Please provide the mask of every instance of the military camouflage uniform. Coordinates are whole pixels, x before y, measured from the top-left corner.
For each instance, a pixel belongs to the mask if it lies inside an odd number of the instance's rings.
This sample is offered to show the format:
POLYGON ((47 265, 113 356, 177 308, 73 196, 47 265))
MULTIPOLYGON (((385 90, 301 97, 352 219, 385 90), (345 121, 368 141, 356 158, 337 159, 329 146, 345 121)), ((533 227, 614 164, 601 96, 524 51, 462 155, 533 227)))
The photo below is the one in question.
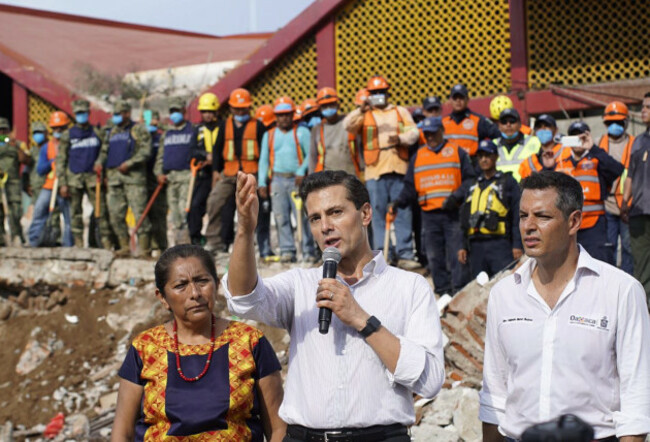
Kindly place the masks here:
MULTIPOLYGON (((163 251, 167 248, 168 241, 167 238, 167 214, 168 212, 166 196, 166 186, 163 186, 156 199, 152 205, 148 214, 148 218, 151 224, 151 239, 152 249, 163 251)), ((154 132, 150 132, 152 141, 151 146, 151 156, 147 162, 147 201, 150 199, 158 185, 157 178, 153 171, 159 147, 161 136, 160 128, 154 132)), ((158 111, 153 111, 153 118, 159 120, 160 117, 158 111)))
MULTIPOLYGON (((113 127, 108 136, 104 141, 101 151, 96 163, 105 167, 108 185, 107 195, 108 211, 112 229, 117 235, 120 247, 128 250, 129 236, 126 220, 127 209, 130 205, 136 221, 140 219, 147 202, 146 177, 146 164, 151 152, 151 137, 145 125, 129 122, 125 125, 121 124, 113 127), (128 166, 128 171, 124 174, 119 171, 117 166, 112 167, 106 166, 109 155, 110 141, 112 137, 119 137, 119 133, 131 132, 129 138, 133 140, 133 149, 129 158, 123 162, 128 166)), ((137 233, 142 252, 147 252, 150 248, 150 240, 151 224, 146 217, 137 233)), ((127 108, 116 105, 116 113, 127 108)))
MULTIPOLYGON (((85 130, 91 128, 90 124, 80 124, 76 123, 61 135, 58 153, 56 159, 56 173, 58 180, 59 189, 65 186, 69 187, 71 216, 71 229, 76 247, 83 247, 83 217, 82 204, 84 192, 91 203, 95 208, 95 192, 97 180, 97 176, 94 171, 90 172, 75 173, 70 170, 69 159, 70 155, 71 139, 70 133, 75 128, 85 130)), ((103 248, 111 249, 111 245, 109 240, 110 230, 106 208, 105 192, 100 192, 100 221, 99 225, 103 248)), ((89 110, 89 103, 84 100, 76 100, 73 104, 73 109, 75 113, 82 109, 89 110)), ((103 132, 99 129, 92 127, 92 132, 97 136, 101 143, 103 139, 103 132)))
MULTIPOLYGON (((24 238, 20 221, 22 214, 22 194, 20 176, 20 163, 26 164, 30 161, 31 157, 30 153, 25 143, 13 139, 8 135, 0 135, 0 178, 3 178, 6 173, 8 175, 3 187, 0 191, 5 191, 10 213, 5 215, 3 205, 0 201, 0 246, 8 245, 5 241, 6 237, 5 226, 5 216, 9 216, 9 223, 12 235, 12 242, 17 236, 24 244, 24 238)), ((5 118, 0 118, 0 129, 10 130, 9 121, 5 118)))

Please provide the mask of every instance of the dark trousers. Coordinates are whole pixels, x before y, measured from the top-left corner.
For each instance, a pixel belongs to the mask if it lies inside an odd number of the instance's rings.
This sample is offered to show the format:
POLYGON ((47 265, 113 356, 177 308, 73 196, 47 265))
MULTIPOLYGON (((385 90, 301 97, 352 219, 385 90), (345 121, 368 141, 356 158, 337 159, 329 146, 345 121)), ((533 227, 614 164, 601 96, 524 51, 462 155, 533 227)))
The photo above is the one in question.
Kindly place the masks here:
MULTIPOLYGON (((412 438, 408 435, 401 435, 399 436, 395 436, 387 438, 382 440, 384 442, 410 442, 412 438)), ((286 435, 283 439, 283 442, 305 442, 306 440, 307 439, 302 439, 294 438, 290 436, 286 435)))
POLYGON ((381 442, 409 442, 411 438, 406 427, 396 424, 388 426, 375 426, 358 429, 324 430, 312 430, 305 427, 294 425, 289 425, 285 436, 282 442, 307 442, 326 441, 328 440, 323 433, 327 430, 332 441, 339 440, 358 441, 381 442), (336 434, 337 430, 347 434, 336 434))
POLYGON ((207 207, 207 199, 211 189, 211 177, 199 178, 197 177, 192 195, 192 199, 188 216, 188 227, 190 236, 192 243, 199 244, 201 237, 201 233, 203 221, 203 216, 205 215, 207 207))
POLYGON ((650 215, 639 215, 630 217, 629 221, 629 225, 633 263, 634 276, 643 286, 649 301, 650 299, 650 215))
POLYGON ((491 277, 503 269, 514 260, 512 252, 512 245, 509 239, 505 238, 486 238, 470 239, 469 261, 470 267, 471 277, 474 278, 480 273, 484 271, 491 277))
POLYGON ((235 229, 234 217, 236 210, 236 197, 234 192, 226 201, 222 209, 221 224, 221 239, 226 249, 234 242, 234 227, 235 229))
POLYGON ((427 257, 429 270, 433 278, 435 292, 439 294, 449 293, 453 294, 462 288, 469 280, 469 267, 460 263, 457 258, 457 252, 462 248, 462 233, 457 212, 444 212, 440 210, 422 212, 422 221, 424 232, 424 247, 427 257))
POLYGON ((596 224, 590 228, 579 230, 577 240, 593 258, 600 260, 612 265, 615 265, 614 253, 614 245, 609 243, 607 240, 607 220, 605 216, 600 216, 596 224))

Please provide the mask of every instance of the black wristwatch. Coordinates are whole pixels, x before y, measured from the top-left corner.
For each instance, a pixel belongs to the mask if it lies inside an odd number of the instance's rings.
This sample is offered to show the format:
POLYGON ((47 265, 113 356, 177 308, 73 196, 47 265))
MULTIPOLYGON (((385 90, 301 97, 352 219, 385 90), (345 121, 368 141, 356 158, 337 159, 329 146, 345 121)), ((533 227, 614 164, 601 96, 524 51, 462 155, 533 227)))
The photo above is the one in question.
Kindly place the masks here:
POLYGON ((359 332, 363 338, 366 338, 378 330, 381 325, 381 323, 375 316, 371 316, 367 321, 366 326, 359 332))

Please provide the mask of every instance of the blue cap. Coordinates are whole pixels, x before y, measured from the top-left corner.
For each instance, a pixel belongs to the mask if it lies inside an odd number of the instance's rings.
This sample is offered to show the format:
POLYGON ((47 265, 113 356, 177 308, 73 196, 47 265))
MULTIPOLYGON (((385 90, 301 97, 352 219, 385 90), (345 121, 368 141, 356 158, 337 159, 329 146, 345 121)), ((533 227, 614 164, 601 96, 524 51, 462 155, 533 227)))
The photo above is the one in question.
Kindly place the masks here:
POLYGON ((584 122, 582 121, 578 121, 571 123, 571 124, 568 129, 568 135, 573 136, 582 134, 590 130, 589 126, 584 122))
POLYGON ((496 145, 493 141, 489 140, 482 140, 479 144, 477 151, 477 153, 480 152, 485 152, 491 154, 496 154, 498 153, 498 149, 496 145))
POLYGON ((507 108, 509 109, 505 109, 500 113, 499 117, 499 121, 501 121, 508 118, 514 118, 516 122, 517 121, 521 121, 520 116, 517 110, 513 108, 507 108))
POLYGON ((440 109, 442 106, 441 102, 439 98, 435 96, 431 96, 424 99, 422 105, 423 109, 428 110, 435 109, 433 108, 440 109))
POLYGON ((556 121, 551 115, 547 114, 543 114, 536 118, 534 127, 537 128, 543 123, 544 124, 551 127, 557 127, 556 121))
POLYGON ((452 98, 456 95, 461 95, 466 98, 469 96, 467 88, 463 85, 461 84, 457 84, 451 88, 450 95, 452 98))
POLYGON ((424 117, 423 112, 421 108, 416 108, 412 111, 411 115, 415 122, 422 120, 424 117))
POLYGON ((427 117, 422 122, 422 131, 427 132, 434 133, 438 131, 442 128, 442 121, 441 117, 427 117))

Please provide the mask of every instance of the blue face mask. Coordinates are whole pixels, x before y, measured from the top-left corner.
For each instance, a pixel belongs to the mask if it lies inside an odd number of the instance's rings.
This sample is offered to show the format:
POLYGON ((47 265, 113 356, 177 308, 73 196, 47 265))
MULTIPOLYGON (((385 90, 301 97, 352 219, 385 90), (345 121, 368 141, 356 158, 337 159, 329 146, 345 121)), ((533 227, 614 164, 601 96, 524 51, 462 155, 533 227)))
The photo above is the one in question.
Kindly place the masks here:
POLYGON ((112 118, 112 122, 116 125, 118 125, 122 123, 123 122, 123 118, 121 114, 113 114, 112 118))
POLYGON ((53 134, 54 138, 59 139, 60 139, 62 132, 55 132, 57 131, 53 132, 53 134))
POLYGON ((77 112, 79 113, 75 113, 75 118, 77 123, 82 124, 86 124, 88 121, 89 117, 89 113, 87 112, 77 112))
POLYGON ((331 108, 327 108, 321 109, 321 113, 324 118, 330 118, 337 114, 337 108, 333 107, 331 108))
POLYGON ((158 130, 157 126, 151 125, 147 125, 147 128, 150 133, 156 132, 158 130))
POLYGON ((608 126, 608 134, 614 137, 618 137, 622 135, 625 131, 625 127, 624 126, 617 123, 613 123, 608 126))
POLYGON ((503 132, 501 132, 501 137, 506 140, 510 140, 514 139, 518 136, 518 132, 515 132, 515 133, 511 135, 507 135, 503 132))
POLYGON ((541 129, 535 132, 536 135, 542 145, 545 145, 553 140, 553 132, 549 129, 541 129))
POLYGON ((35 132, 32 137, 34 141, 37 145, 41 145, 46 139, 45 134, 41 132, 35 132))
POLYGON ((321 123, 321 117, 313 117, 309 120, 308 125, 308 127, 311 128, 321 123))
POLYGON ((248 114, 244 114, 246 115, 234 115, 234 120, 239 123, 243 123, 241 124, 248 122, 250 118, 250 115, 248 114))
POLYGON ((422 129, 423 125, 423 121, 421 121, 417 123, 416 126, 418 129, 422 129))
POLYGON ((172 122, 177 125, 183 121, 183 114, 180 112, 172 112, 169 117, 172 122))

